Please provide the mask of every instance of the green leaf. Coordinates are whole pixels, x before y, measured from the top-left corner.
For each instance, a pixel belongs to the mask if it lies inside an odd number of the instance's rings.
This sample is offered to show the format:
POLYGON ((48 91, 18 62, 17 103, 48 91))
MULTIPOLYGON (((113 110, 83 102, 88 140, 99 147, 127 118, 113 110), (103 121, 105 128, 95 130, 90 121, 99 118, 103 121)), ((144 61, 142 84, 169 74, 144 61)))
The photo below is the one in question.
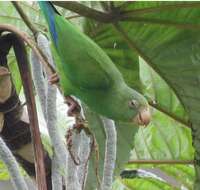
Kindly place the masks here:
MULTIPOLYGON (((116 180, 114 184, 113 185, 113 190, 146 190, 171 190, 172 188, 171 186, 164 182, 159 180, 156 180, 152 178, 146 178, 144 179, 138 178, 134 179, 131 179, 133 180, 127 179, 122 180, 120 179, 116 180)), ((174 190, 178 190, 178 189, 173 187, 174 190)))
POLYGON ((123 75, 123 76, 125 80, 129 85, 129 86, 134 88, 140 91, 141 85, 139 77, 139 60, 136 53, 133 53, 132 51, 120 36, 116 35, 114 29, 110 26, 112 25, 104 25, 101 23, 95 23, 94 21, 88 20, 86 18, 84 25, 83 25, 85 33, 91 37, 108 55, 112 60, 123 75))
POLYGON ((161 111, 165 111, 165 113, 167 113, 171 114, 170 116, 183 121, 183 122, 187 123, 188 119, 188 116, 183 106, 180 102, 175 94, 168 84, 141 58, 139 58, 140 72, 140 78, 143 85, 143 91, 144 95, 148 100, 154 107, 155 108, 161 111))
MULTIPOLYGON (((194 155, 194 150, 191 143, 192 139, 191 136, 190 129, 185 127, 164 114, 160 112, 154 110, 153 118, 151 123, 149 127, 144 129, 140 128, 138 132, 135 136, 134 143, 134 148, 131 156, 131 160, 145 159, 150 160, 192 160, 194 155)), ((189 165, 166 165, 168 164, 163 165, 155 164, 157 165, 149 164, 139 164, 141 165, 134 164, 130 164, 126 166, 129 169, 135 169, 139 168, 143 169, 148 168, 158 168, 167 175, 175 177, 177 181, 186 187, 191 188, 193 183, 194 177, 194 169, 189 165)))
POLYGON ((12 80, 15 86, 15 88, 18 94, 19 94, 22 87, 22 84, 20 75, 19 71, 15 57, 10 55, 9 57, 8 55, 8 64, 10 72, 11 72, 12 80))

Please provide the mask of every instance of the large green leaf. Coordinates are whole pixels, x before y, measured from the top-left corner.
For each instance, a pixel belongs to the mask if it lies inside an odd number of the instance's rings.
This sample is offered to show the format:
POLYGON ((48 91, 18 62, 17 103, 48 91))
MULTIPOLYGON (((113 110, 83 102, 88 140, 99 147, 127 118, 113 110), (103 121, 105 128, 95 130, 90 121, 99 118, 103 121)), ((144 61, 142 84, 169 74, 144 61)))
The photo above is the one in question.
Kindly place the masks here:
MULTIPOLYGON (((199 120, 198 114, 200 109, 199 104, 200 91, 199 86, 199 76, 200 72, 199 57, 199 39, 200 41, 199 32, 199 26, 197 22, 199 11, 198 5, 190 9, 175 9, 172 11, 165 11, 148 14, 148 21, 142 22, 129 22, 121 23, 115 28, 129 45, 130 48, 135 52, 135 51, 168 83, 184 106, 186 111, 188 112, 189 117, 193 130, 194 144, 197 153, 195 158, 199 160, 200 155, 199 150, 199 120), (154 21, 156 17, 157 21, 154 21), (172 21, 173 19, 173 23, 169 23, 172 21)), ((199 181, 199 170, 198 165, 196 165, 197 173, 197 178, 199 181)), ((199 188, 196 182, 195 190, 199 188)))
MULTIPOLYGON (((131 160, 145 159, 150 160, 192 160, 193 158, 194 152, 191 141, 192 141, 191 137, 190 130, 162 113, 154 110, 153 120, 148 128, 144 129, 139 129, 139 131, 136 135, 134 141, 135 148, 132 150, 131 160)), ((141 164, 140 165, 134 164, 127 165, 127 169, 134 169, 139 168, 143 169, 148 168, 159 168, 161 171, 170 176, 175 177, 178 182, 191 190, 194 178, 194 172, 193 168, 189 165, 166 165, 168 164, 163 165, 155 164, 157 165, 149 164, 151 165, 141 164)))
POLYGON ((143 85, 143 92, 145 97, 146 97, 153 107, 159 109, 159 110, 164 112, 174 118, 180 121, 185 124, 186 124, 188 120, 188 116, 184 108, 180 103, 180 102, 177 97, 173 91, 167 83, 141 58, 139 58, 140 72, 140 78, 143 85))
POLYGON ((111 25, 106 25, 98 24, 90 20, 86 20, 84 26, 84 30, 86 33, 88 35, 99 44, 108 55, 111 58, 118 68, 123 75, 124 78, 128 84, 138 90, 140 90, 141 84, 140 85, 139 74, 139 60, 136 53, 132 52, 132 51, 124 41, 122 37, 115 35, 115 34, 111 27, 107 27, 111 25))

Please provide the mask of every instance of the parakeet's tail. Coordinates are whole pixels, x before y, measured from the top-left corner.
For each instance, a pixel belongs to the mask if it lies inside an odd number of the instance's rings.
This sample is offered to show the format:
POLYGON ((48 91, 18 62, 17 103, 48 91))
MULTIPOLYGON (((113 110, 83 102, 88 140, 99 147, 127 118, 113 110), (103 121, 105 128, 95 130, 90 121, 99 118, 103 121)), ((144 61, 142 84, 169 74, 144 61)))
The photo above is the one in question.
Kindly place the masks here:
POLYGON ((56 31, 55 22, 55 15, 60 15, 58 11, 56 9, 51 2, 47 1, 40 1, 38 2, 41 9, 49 26, 50 32, 54 41, 55 44, 57 41, 58 36, 56 31))

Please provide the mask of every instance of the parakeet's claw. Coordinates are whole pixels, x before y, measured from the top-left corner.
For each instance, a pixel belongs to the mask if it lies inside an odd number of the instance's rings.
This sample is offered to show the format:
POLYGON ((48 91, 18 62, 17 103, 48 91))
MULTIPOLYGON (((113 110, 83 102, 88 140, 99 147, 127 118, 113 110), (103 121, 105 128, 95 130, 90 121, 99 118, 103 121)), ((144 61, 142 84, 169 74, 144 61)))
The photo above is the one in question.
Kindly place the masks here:
POLYGON ((140 125, 147 126, 149 124, 151 116, 149 108, 144 108, 146 109, 143 109, 140 111, 139 112, 136 117, 135 117, 133 121, 137 124, 140 125))
POLYGON ((66 96, 65 98, 66 102, 69 107, 68 112, 67 111, 68 116, 74 116, 79 113, 80 113, 81 109, 81 108, 77 101, 75 100, 70 96, 66 96))
POLYGON ((50 84, 53 84, 51 85, 56 84, 59 82, 59 77, 57 73, 53 73, 55 74, 52 74, 49 80, 50 84))

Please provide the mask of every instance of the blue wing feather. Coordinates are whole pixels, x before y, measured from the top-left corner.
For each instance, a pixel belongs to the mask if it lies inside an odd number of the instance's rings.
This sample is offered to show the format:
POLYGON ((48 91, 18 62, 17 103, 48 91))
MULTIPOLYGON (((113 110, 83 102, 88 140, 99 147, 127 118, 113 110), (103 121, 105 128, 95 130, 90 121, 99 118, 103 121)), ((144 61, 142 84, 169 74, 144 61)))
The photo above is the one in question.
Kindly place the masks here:
POLYGON ((39 1, 39 5, 45 16, 49 26, 50 32, 52 36, 52 38, 56 46, 57 46, 58 40, 58 36, 56 31, 55 22, 55 14, 59 14, 58 13, 51 3, 46 1, 39 1))

